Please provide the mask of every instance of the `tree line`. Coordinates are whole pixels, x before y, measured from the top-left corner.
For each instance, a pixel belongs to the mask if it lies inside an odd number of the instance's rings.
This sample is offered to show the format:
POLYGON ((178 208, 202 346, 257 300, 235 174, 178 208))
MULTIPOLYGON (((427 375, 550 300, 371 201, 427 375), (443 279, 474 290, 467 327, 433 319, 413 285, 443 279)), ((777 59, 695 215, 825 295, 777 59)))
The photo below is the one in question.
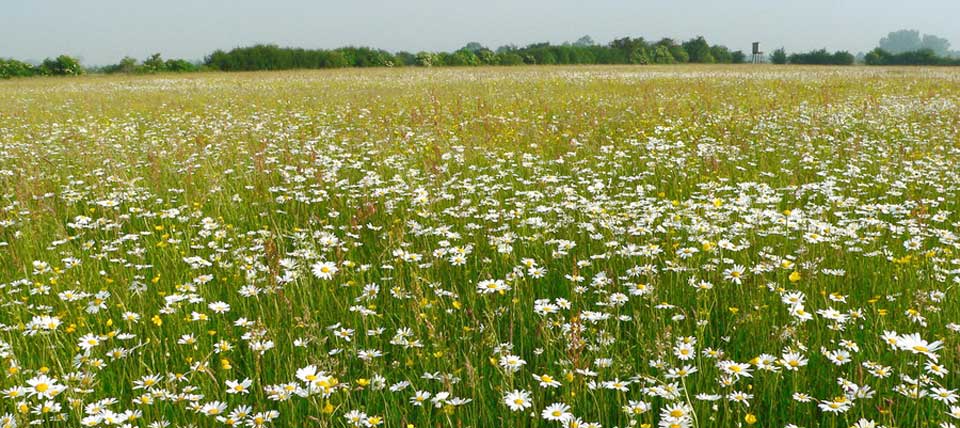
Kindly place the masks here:
POLYGON ((877 48, 865 55, 864 62, 869 65, 960 65, 960 51, 950 51, 950 42, 946 39, 935 35, 927 34, 922 35, 916 30, 900 30, 891 33, 881 39, 877 48))
POLYGON ((559 45, 539 43, 521 47, 509 45, 500 47, 494 50, 473 42, 453 52, 403 52, 391 53, 383 50, 360 47, 346 47, 332 50, 292 48, 280 47, 276 45, 260 45, 236 48, 229 51, 218 50, 206 57, 203 65, 212 69, 227 71, 279 70, 286 69, 354 67, 409 66, 466 66, 535 64, 544 65, 567 64, 665 64, 690 63, 744 63, 746 55, 741 51, 730 51, 726 46, 710 45, 702 36, 680 43, 668 38, 651 43, 641 38, 619 38, 605 45, 594 44, 590 38, 585 36, 576 42, 559 45))
MULTIPOLYGON (((557 44, 537 43, 521 47, 513 45, 502 46, 494 50, 474 41, 453 52, 392 52, 368 47, 345 47, 334 49, 304 49, 265 44, 214 51, 201 62, 193 62, 182 59, 164 59, 158 53, 142 61, 126 56, 119 63, 100 67, 83 68, 77 59, 64 55, 34 65, 12 59, 0 59, 0 78, 35 76, 78 75, 85 73, 136 73, 216 71, 247 71, 357 67, 523 65, 528 64, 552 65, 557 64, 666 64, 705 63, 738 64, 747 62, 747 55, 741 50, 732 51, 723 45, 710 45, 702 35, 682 42, 666 38, 656 41, 627 37, 616 39, 606 44, 595 43, 588 35, 572 43, 557 44)), ((881 38, 878 47, 869 53, 856 56, 846 51, 829 52, 824 49, 789 54, 782 48, 776 50, 766 59, 775 64, 794 64, 849 65, 859 62, 869 65, 960 65, 960 52, 950 51, 950 43, 946 39, 912 30, 899 30, 881 38)))
POLYGON ((877 48, 864 55, 857 57, 845 51, 829 52, 824 49, 815 50, 804 53, 796 53, 788 55, 783 48, 775 50, 770 56, 769 61, 774 64, 820 64, 849 65, 858 62, 868 65, 930 65, 953 66, 960 65, 960 51, 951 51, 949 40, 935 35, 923 34, 916 30, 898 30, 887 34, 879 40, 877 48))
POLYGON ((43 64, 35 66, 16 60, 0 60, 0 77, 19 77, 39 75, 78 75, 85 72, 110 74, 115 73, 189 72, 206 70, 229 71, 246 71, 358 67, 519 65, 528 64, 670 64, 693 63, 745 63, 746 55, 741 51, 732 51, 723 45, 711 45, 701 36, 682 42, 667 38, 654 42, 639 38, 624 37, 605 44, 597 44, 587 35, 574 42, 561 44, 537 43, 522 47, 507 45, 493 50, 473 41, 453 52, 390 52, 380 49, 352 46, 333 49, 304 49, 265 44, 214 51, 201 62, 195 63, 181 59, 164 59, 157 53, 141 62, 131 57, 124 58, 117 64, 84 69, 75 58, 63 55, 54 60, 48 59, 43 64))
POLYGON ((770 56, 770 62, 774 64, 789 64, 822 65, 853 65, 856 61, 856 57, 852 54, 846 51, 838 51, 831 53, 825 49, 821 49, 800 53, 793 53, 788 55, 784 49, 781 48, 774 51, 770 56))
POLYGON ((39 76, 53 76, 80 75, 86 72, 77 59, 66 55, 61 55, 54 59, 48 58, 38 65, 34 65, 13 59, 6 59, 0 58, 0 78, 39 76))

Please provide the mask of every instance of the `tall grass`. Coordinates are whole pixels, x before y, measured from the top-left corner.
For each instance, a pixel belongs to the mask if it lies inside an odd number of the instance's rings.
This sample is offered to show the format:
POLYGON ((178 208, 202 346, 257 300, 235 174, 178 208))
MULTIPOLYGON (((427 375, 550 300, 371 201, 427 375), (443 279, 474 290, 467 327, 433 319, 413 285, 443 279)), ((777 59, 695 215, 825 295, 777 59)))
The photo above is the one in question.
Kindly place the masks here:
POLYGON ((364 70, 0 81, 0 347, 3 426, 368 426, 405 427, 698 426, 948 426, 956 418, 960 265, 958 255, 960 75, 950 70, 687 66, 364 70), (541 411, 556 403, 570 406, 556 417, 541 411), (505 363, 512 357, 526 362, 515 369, 505 363))

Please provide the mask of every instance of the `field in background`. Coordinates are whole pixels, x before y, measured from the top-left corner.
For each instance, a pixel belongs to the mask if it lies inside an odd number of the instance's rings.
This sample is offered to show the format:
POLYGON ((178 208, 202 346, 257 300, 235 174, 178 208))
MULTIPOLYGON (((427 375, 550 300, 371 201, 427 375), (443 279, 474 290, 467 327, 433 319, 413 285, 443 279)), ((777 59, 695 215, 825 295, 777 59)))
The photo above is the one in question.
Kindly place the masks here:
POLYGON ((849 427, 948 427, 959 418, 960 322, 960 73, 949 69, 683 66, 679 67, 550 67, 374 70, 33 79, 0 83, 0 426, 147 426, 622 427, 849 427))

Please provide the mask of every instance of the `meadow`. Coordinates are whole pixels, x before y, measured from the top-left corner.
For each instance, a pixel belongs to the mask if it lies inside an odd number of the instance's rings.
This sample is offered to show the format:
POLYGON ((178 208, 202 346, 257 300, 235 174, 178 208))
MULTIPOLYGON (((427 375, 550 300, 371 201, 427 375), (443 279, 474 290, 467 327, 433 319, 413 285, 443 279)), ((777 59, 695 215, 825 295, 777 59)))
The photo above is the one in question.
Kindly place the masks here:
POLYGON ((241 427, 671 427, 954 427, 960 417, 957 373, 960 369, 960 71, 942 68, 691 66, 651 67, 609 66, 369 70, 15 79, 0 84, 0 427, 241 427))

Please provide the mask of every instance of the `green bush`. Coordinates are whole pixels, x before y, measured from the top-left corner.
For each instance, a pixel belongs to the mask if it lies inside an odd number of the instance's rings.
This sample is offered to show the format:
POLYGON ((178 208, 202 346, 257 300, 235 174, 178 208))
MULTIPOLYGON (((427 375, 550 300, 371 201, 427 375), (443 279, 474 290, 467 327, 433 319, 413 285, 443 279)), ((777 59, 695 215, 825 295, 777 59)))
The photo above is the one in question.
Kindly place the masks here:
POLYGON ((39 72, 37 69, 31 65, 14 59, 0 59, 0 78, 5 79, 15 77, 27 77, 35 75, 39 72))
POLYGON ((54 59, 46 58, 39 67, 39 74, 51 76, 74 76, 83 74, 84 70, 77 59, 66 55, 61 55, 54 59))

